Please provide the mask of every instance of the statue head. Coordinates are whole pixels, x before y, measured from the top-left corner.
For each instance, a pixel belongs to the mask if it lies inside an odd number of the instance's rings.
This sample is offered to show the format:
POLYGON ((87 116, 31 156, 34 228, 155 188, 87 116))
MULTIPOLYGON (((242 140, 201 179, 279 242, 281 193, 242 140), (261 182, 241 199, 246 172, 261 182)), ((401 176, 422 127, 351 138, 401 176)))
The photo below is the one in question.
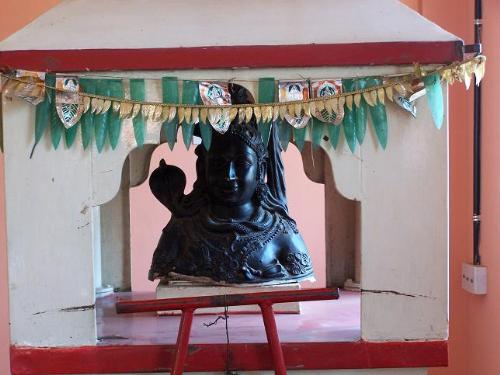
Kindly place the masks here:
MULTIPOLYGON (((247 123, 238 124, 238 117, 236 117, 225 134, 213 133, 212 143, 208 152, 201 144, 196 150, 199 160, 199 173, 198 178, 204 179, 208 196, 211 202, 220 205, 241 205, 251 202, 257 191, 264 187, 267 153, 254 117, 247 123)), ((229 88, 233 104, 246 104, 255 103, 248 90, 239 85, 230 84, 229 88)))

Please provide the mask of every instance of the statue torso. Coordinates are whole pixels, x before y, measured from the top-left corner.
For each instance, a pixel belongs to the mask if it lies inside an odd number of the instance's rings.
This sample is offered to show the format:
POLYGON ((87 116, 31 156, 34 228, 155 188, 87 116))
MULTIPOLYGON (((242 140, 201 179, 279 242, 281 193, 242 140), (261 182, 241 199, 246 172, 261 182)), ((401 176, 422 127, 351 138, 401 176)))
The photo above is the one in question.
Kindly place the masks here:
POLYGON ((150 279, 159 278, 208 278, 216 282, 237 283, 261 283, 300 280, 312 278, 312 265, 307 250, 294 222, 276 212, 272 212, 262 207, 258 207, 249 219, 242 221, 226 220, 212 217, 206 209, 191 217, 173 218, 164 229, 153 259, 153 264, 149 275, 150 279))

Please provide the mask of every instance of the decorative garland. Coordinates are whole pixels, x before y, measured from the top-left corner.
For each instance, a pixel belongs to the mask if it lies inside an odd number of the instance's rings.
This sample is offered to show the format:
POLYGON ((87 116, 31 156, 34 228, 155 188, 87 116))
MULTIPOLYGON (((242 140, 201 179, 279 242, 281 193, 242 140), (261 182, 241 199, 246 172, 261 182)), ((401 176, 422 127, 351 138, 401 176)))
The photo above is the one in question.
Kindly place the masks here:
POLYGON ((144 142, 145 120, 164 123, 164 134, 171 148, 175 145, 179 124, 182 129, 184 142, 189 149, 195 125, 199 124, 201 137, 206 148, 210 147, 212 128, 222 134, 226 131, 231 121, 247 122, 254 117, 261 129, 263 137, 267 143, 271 124, 276 123, 280 128, 280 140, 285 149, 292 137, 300 150, 304 144, 307 128, 311 128, 311 140, 316 147, 327 130, 332 147, 338 146, 341 124, 347 142, 352 152, 363 142, 366 126, 367 113, 369 113, 380 145, 385 149, 387 142, 387 130, 386 101, 395 102, 415 116, 414 100, 426 93, 435 125, 440 129, 444 116, 441 81, 451 84, 457 81, 462 82, 469 88, 473 74, 478 85, 485 74, 485 56, 480 55, 469 59, 431 70, 425 70, 415 63, 414 73, 384 77, 365 77, 315 81, 279 81, 277 86, 274 78, 262 78, 259 82, 259 103, 231 105, 227 98, 227 82, 201 82, 186 80, 182 81, 182 97, 179 101, 178 80, 174 77, 162 78, 163 103, 145 101, 145 85, 143 79, 130 79, 130 98, 124 98, 122 79, 91 79, 22 71, 0 73, 3 81, 0 90, 6 97, 20 97, 36 105, 35 136, 35 147, 50 125, 53 148, 57 148, 64 133, 68 148, 74 143, 77 127, 81 126, 83 146, 87 148, 95 137, 97 149, 101 152, 108 137, 112 149, 116 147, 120 136, 122 119, 132 119, 136 141, 140 147, 144 142), (210 97, 206 92, 214 88, 220 91, 218 97, 210 97), (328 89, 324 92, 309 89, 311 84, 317 88, 319 84, 328 89), (282 94, 286 88, 295 90, 294 95, 282 94), (279 90, 279 102, 275 101, 276 85, 279 90))

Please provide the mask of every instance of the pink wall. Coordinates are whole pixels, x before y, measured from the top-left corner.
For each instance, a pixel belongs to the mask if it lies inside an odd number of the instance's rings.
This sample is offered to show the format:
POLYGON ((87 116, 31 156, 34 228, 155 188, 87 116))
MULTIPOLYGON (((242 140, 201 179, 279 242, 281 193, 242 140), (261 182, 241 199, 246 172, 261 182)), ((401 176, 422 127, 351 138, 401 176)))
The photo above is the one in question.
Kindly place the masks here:
MULTIPOLYGON (((484 296, 470 295, 461 289, 461 263, 472 261, 472 226, 471 222, 472 206, 472 92, 466 92, 461 86, 453 87, 450 91, 450 342, 450 366, 446 369, 433 369, 430 375, 496 375, 500 373, 500 357, 497 352, 500 342, 500 322, 498 318, 500 311, 500 262, 498 220, 494 215, 499 213, 500 203, 498 198, 500 191, 497 168, 500 158, 500 149, 498 145, 500 135, 495 112, 499 97, 496 86, 500 78, 500 48, 498 42, 500 35, 500 4, 494 0, 483 0, 484 20, 484 49, 488 59, 488 73, 483 85, 482 184, 482 221, 481 244, 482 264, 488 267, 488 294, 484 296)), ((460 36, 468 43, 473 42, 473 1, 436 1, 424 0, 420 6, 425 16, 455 34, 460 36)))
POLYGON ((30 22, 41 14, 60 2, 60 0, 23 0, 22 2, 17 0, 2 0, 1 4, 0 21, 0 41, 6 38, 10 35, 30 22))
MULTIPOLYGON (((472 262, 472 143, 473 139, 472 128, 472 92, 465 92, 463 87, 457 86, 450 89, 450 106, 449 110, 450 122, 450 311, 449 368, 430 370, 430 375, 496 375, 500 373, 500 357, 497 352, 500 342, 500 322, 498 318, 500 311, 500 262, 498 220, 494 215, 499 213, 500 205, 499 195, 500 191, 497 168, 500 158, 500 149, 498 145, 500 137, 500 130, 497 125, 495 109, 499 99, 498 90, 495 86, 500 81, 500 48, 498 41, 500 34, 500 4, 494 0, 483 0, 483 31, 484 50, 488 58, 488 73, 483 85, 482 178, 482 211, 481 252, 483 265, 488 267, 488 294, 484 296, 470 295, 461 289, 461 270, 462 262, 472 262)), ((469 44, 473 41, 474 0, 444 0, 440 1, 422 0, 406 0, 405 3, 420 11, 428 18, 453 33, 461 37, 469 44)))
MULTIPOLYGON (((483 111, 484 115, 483 136, 483 177, 482 250, 483 264, 488 267, 489 294, 483 297, 469 295, 460 288, 460 269, 462 261, 471 261, 472 247, 471 220, 472 208, 472 96, 461 87, 453 87, 450 92, 450 291, 450 367, 446 369, 432 369, 430 375, 496 375, 500 373, 500 357, 497 353, 500 345, 500 322, 498 318, 500 311, 500 260, 498 220, 495 216, 500 210, 500 191, 496 163, 500 163, 500 149, 497 145, 500 135, 500 129, 496 125, 494 108, 499 99, 494 86, 500 79, 500 49, 498 43, 500 36, 500 4, 494 0, 483 0, 485 13, 484 30, 485 51, 488 56, 488 71, 483 88, 484 96, 483 111)), ((424 15, 450 31, 462 37, 469 43, 472 39, 473 0, 405 0, 407 4, 421 11, 424 15)), ((8 318, 7 301, 4 202, 3 191, 0 191, 0 374, 8 374, 8 318)), ((0 40, 25 24, 58 1, 54 0, 42 2, 34 0, 23 2, 23 11, 19 12, 19 2, 12 0, 3 0, 0 15, 0 40)), ((140 289, 151 287, 143 281, 155 241, 142 230, 132 236, 134 248, 134 285, 140 289), (144 254, 139 254, 139 243, 144 254)), ((166 213, 157 208, 158 216, 153 220, 147 213, 146 207, 154 207, 155 201, 146 197, 142 207, 133 202, 133 225, 141 225, 157 235, 168 218, 166 213)), ((301 211, 309 202, 299 200, 301 191, 294 191, 290 183, 294 178, 300 178, 303 172, 293 171, 298 177, 288 177, 291 199, 296 205, 291 208, 295 216, 301 217, 301 211)), ((179 151, 178 156, 169 156, 174 160, 190 163, 191 153, 179 151)), ((144 187, 131 190, 132 201, 136 202, 138 197, 145 196, 144 187)), ((288 164, 299 165, 296 150, 287 154, 288 164)), ((3 159, 0 157, 0 186, 3 186, 3 159)), ((155 154, 154 160, 162 156, 165 147, 160 147, 155 154)), ((316 247, 314 240, 306 238, 311 248, 316 247)), ((299 222, 299 226, 305 233, 307 224, 299 222)), ((312 189, 320 185, 311 185, 312 189)))
MULTIPOLYGON (((466 307, 467 299, 471 299, 461 288, 461 262, 470 261, 472 252, 472 232, 471 228, 472 200, 472 92, 466 92, 462 86, 458 85, 450 89, 450 110, 449 114, 450 130, 449 134, 450 146, 450 353, 450 365, 448 369, 433 370, 431 374, 473 375, 466 369, 467 347, 467 328, 466 321, 468 316, 466 307)), ((470 42, 473 35, 470 31, 472 27, 473 13, 473 1, 463 2, 453 10, 453 17, 447 16, 446 10, 450 8, 448 3, 426 1, 423 5, 423 14, 451 32, 463 38, 466 42, 470 42)))

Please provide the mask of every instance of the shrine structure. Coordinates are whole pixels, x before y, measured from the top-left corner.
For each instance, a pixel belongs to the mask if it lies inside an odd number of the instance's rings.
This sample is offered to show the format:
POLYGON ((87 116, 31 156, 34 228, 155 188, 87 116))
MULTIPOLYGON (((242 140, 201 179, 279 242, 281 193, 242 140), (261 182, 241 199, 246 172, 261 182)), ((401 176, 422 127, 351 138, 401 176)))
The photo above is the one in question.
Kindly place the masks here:
MULTIPOLYGON (((377 144, 375 133, 368 129, 365 142, 352 153, 344 141, 334 150, 325 132, 312 163, 310 149, 303 154, 304 164, 295 166, 295 171, 325 185, 327 286, 341 286, 348 275, 360 283, 360 292, 344 292, 338 301, 314 302, 299 315, 279 316, 277 323, 288 369, 346 375, 351 368, 367 375, 425 375, 427 367, 447 366, 448 310, 448 139, 447 98, 444 86, 445 121, 441 130, 435 128, 425 98, 418 99, 416 119, 395 104, 387 105, 389 143, 385 150, 377 144)), ((257 97, 257 80, 262 77, 307 79, 385 76, 413 71, 416 62, 424 69, 463 60, 463 42, 395 0, 273 1, 236 2, 228 0, 191 1, 93 0, 66 0, 0 43, 0 67, 89 76, 146 77, 145 95, 148 101, 163 101, 157 79, 167 75, 190 80, 240 80, 257 97)), ((132 120, 124 120, 120 140, 115 150, 107 146, 99 153, 94 145, 85 151, 81 145, 53 150, 47 137, 39 143, 31 159, 36 108, 18 99, 2 101, 3 106, 12 374, 133 373, 169 371, 179 317, 121 316, 114 314, 114 297, 96 298, 96 289, 107 283, 121 290, 130 289, 130 235, 128 189, 146 181, 152 152, 160 142, 161 122, 146 121, 145 146, 138 148, 133 136, 132 120), (173 323, 163 327, 160 319, 172 319, 173 323)), ((262 325, 259 315, 235 317, 243 333, 231 336, 231 368, 240 371, 273 369, 263 332, 254 330, 262 325)), ((208 335, 196 317, 185 371, 222 371, 228 366, 224 331, 208 335)))

